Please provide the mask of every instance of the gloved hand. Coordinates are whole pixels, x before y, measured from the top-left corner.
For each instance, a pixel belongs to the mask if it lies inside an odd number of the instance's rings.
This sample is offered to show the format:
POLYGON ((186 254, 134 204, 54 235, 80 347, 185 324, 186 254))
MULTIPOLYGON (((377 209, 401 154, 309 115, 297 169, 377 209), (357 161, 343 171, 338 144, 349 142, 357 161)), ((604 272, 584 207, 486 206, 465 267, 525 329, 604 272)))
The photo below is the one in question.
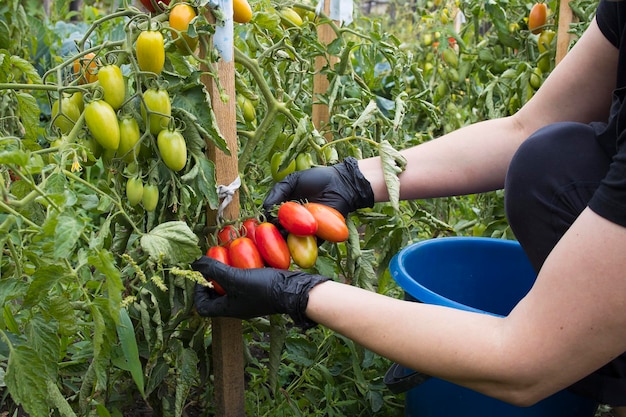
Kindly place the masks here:
POLYGON ((225 290, 226 294, 220 297, 213 289, 196 283, 194 296, 195 308, 200 315, 212 317, 221 316, 245 319, 279 313, 289 314, 295 323, 304 328, 311 328, 317 324, 306 317, 305 312, 308 301, 308 293, 315 285, 329 280, 329 278, 297 271, 292 271, 269 268, 248 269, 234 268, 208 257, 204 256, 191 264, 193 269, 200 272, 205 278, 214 280, 225 290))
POLYGON ((358 168, 357 159, 348 156, 343 162, 327 167, 317 167, 292 173, 276 184, 268 194, 263 203, 267 217, 274 207, 286 201, 295 200, 305 200, 320 203, 335 208, 346 217, 349 213, 361 208, 374 206, 374 195, 370 184, 358 168))

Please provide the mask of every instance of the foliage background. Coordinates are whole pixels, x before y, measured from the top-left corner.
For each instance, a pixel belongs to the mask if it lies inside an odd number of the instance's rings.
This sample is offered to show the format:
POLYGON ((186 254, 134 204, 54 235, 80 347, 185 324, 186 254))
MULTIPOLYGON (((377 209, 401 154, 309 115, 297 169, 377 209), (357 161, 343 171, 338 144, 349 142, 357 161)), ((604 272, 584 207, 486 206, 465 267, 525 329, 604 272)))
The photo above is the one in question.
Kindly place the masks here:
MULTIPOLYGON (((168 42, 166 69, 162 78, 172 99, 176 118, 184 120, 190 156, 186 169, 176 174, 166 169, 157 157, 138 161, 134 167, 115 155, 87 165, 91 152, 83 145, 90 132, 78 126, 75 140, 58 144, 59 132, 51 127, 51 103, 63 92, 77 92, 77 84, 65 75, 75 58, 91 48, 127 61, 126 74, 133 97, 140 100, 142 87, 150 81, 133 68, 132 45, 123 42, 137 35, 129 22, 142 14, 121 1, 85 1, 81 10, 71 12, 69 1, 53 1, 47 16, 38 1, 9 0, 0 5, 0 267, 0 389, 0 410, 11 415, 212 415, 211 327, 193 312, 191 298, 194 277, 186 271, 189 263, 205 250, 218 226, 209 220, 218 203, 212 164, 204 155, 205 147, 223 144, 201 86, 199 65, 212 63, 197 56, 183 55, 168 42), (162 191, 156 212, 148 212, 127 204, 124 185, 135 169, 162 191)), ((327 165, 347 156, 383 155, 392 193, 398 188, 392 177, 403 164, 395 151, 421 143, 472 122, 512 114, 534 94, 531 77, 545 78, 554 65, 555 40, 541 53, 536 36, 527 31, 527 17, 532 3, 519 0, 477 1, 390 1, 379 14, 367 3, 358 3, 353 24, 337 28, 338 39, 329 45, 319 44, 316 34, 315 4, 253 0, 254 22, 236 26, 237 94, 255 102, 255 118, 248 121, 238 109, 242 217, 258 215, 262 199, 273 184, 269 160, 275 152, 285 152, 287 161, 307 152, 315 164, 327 165), (326 54, 341 57, 338 66, 324 68, 331 85, 327 95, 312 97, 313 59, 326 54), (332 116, 329 125, 316 131, 310 120, 311 105, 318 100, 329 105, 332 116), (286 6, 299 6, 304 19, 302 25, 286 25, 279 11, 286 6), (468 20, 456 31, 454 21, 460 10, 468 20), (540 58, 548 57, 548 65, 537 71, 540 58)), ((404 398, 390 393, 381 381, 390 362, 319 326, 303 335, 282 317, 270 317, 245 322, 246 382, 246 410, 256 416, 401 415, 404 398)), ((346 244, 325 245, 313 271, 396 298, 403 296, 386 271, 390 259, 398 250, 414 241, 440 236, 465 235, 513 238, 504 217, 501 191, 478 195, 385 204, 350 216, 352 238, 346 244)), ((578 21, 570 28, 579 35, 592 17, 597 1, 572 1, 578 21)), ((558 1, 547 1, 551 12, 547 29, 556 29, 558 1)), ((199 18, 193 29, 210 37, 212 27, 199 18)), ((127 110, 141 122, 136 105, 127 110)))

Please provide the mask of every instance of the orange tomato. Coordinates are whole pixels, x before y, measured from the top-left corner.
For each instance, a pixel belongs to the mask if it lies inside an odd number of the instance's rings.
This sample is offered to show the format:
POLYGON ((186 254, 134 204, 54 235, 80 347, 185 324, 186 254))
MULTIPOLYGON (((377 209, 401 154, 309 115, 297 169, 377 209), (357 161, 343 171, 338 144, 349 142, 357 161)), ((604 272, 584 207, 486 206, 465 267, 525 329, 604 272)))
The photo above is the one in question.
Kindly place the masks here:
POLYGON ((73 73, 79 77, 79 84, 91 83, 98 80, 97 69, 98 71, 98 62, 95 58, 95 53, 88 53, 82 57, 77 59, 73 63, 73 73))
POLYGON ((194 9, 191 5, 184 3, 178 3, 170 11, 169 21, 170 27, 176 30, 172 32, 172 36, 176 41, 176 45, 181 52, 185 53, 194 52, 198 44, 198 36, 190 37, 187 33, 187 31, 189 24, 197 15, 194 9), (178 32, 182 33, 182 39, 178 39, 178 32))
POLYGON ((251 21, 252 17, 252 10, 250 5, 247 0, 233 0, 233 20, 238 23, 247 23, 251 21))
POLYGON ((531 9, 528 20, 528 27, 530 31, 534 34, 538 34, 542 32, 543 28, 547 21, 547 17, 548 9, 546 3, 535 3, 531 9))

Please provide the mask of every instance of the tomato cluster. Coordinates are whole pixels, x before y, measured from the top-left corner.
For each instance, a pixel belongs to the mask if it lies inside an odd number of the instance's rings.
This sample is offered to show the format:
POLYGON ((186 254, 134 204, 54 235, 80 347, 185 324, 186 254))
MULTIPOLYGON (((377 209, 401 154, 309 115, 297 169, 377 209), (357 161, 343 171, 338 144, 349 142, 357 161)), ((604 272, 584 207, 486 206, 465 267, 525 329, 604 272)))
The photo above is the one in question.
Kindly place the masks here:
MULTIPOLYGON (((307 269, 315 265, 318 255, 317 238, 337 243, 345 241, 349 234, 345 219, 337 210, 319 203, 308 203, 302 204, 290 201, 280 205, 277 214, 278 221, 288 234, 286 240, 276 224, 266 221, 259 222, 256 218, 246 218, 239 227, 233 224, 223 226, 216 234, 216 243, 207 250, 206 255, 228 265, 240 268, 261 268, 266 266, 281 269, 289 269, 292 262, 298 267, 307 269)), ((223 295, 224 291, 217 283, 213 282, 214 288, 218 293, 223 295)))

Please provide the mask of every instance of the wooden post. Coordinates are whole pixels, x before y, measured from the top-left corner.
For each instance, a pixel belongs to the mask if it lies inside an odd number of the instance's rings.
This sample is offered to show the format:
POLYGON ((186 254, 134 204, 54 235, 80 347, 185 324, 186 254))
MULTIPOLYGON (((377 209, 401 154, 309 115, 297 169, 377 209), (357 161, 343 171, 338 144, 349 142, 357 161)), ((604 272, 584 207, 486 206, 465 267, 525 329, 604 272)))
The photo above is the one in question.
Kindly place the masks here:
MULTIPOLYGON (((214 379, 214 395, 217 417, 245 417, 244 378, 244 362, 242 328, 241 320, 228 318, 212 318, 212 344, 214 379)), ((230 185, 238 176, 238 149, 236 125, 235 68, 233 53, 234 49, 232 41, 229 46, 232 50, 222 52, 222 57, 216 65, 218 81, 207 75, 203 75, 202 81, 209 93, 217 124, 228 145, 230 155, 224 154, 211 143, 208 144, 207 155, 215 164, 217 185, 230 185), (228 101, 223 101, 217 82, 228 97, 228 101), (224 55, 230 55, 231 59, 224 59, 224 55)), ((222 214, 225 219, 237 219, 239 215, 239 193, 235 192, 233 199, 225 208, 222 214)), ((214 217, 208 220, 215 226, 218 213, 208 213, 214 217)), ((207 57, 207 51, 201 49, 200 56, 207 57)), ((214 17, 209 13, 208 20, 215 22, 214 17)), ((233 38, 232 25, 230 38, 233 38)), ((230 2, 231 11, 232 16, 232 2, 230 2)))
POLYGON ((557 64, 564 58, 568 51, 569 44, 571 39, 571 35, 568 31, 570 30, 570 25, 573 20, 573 13, 569 5, 570 0, 560 0, 557 39, 557 45, 555 63, 557 64))
MULTIPOLYGON (((316 129, 321 130, 329 121, 329 110, 327 105, 318 102, 318 96, 327 93, 329 86, 329 81, 325 74, 321 73, 322 68, 328 63, 332 69, 338 61, 338 57, 334 56, 316 56, 314 64, 315 72, 313 82, 313 93, 312 120, 316 129)), ((331 26, 327 24, 322 24, 317 27, 318 38, 321 44, 325 45, 329 44, 337 37, 331 26)), ((326 16, 330 16, 330 0, 324 0, 323 12, 326 16)), ((326 134, 327 139, 330 139, 330 134, 326 134)))

